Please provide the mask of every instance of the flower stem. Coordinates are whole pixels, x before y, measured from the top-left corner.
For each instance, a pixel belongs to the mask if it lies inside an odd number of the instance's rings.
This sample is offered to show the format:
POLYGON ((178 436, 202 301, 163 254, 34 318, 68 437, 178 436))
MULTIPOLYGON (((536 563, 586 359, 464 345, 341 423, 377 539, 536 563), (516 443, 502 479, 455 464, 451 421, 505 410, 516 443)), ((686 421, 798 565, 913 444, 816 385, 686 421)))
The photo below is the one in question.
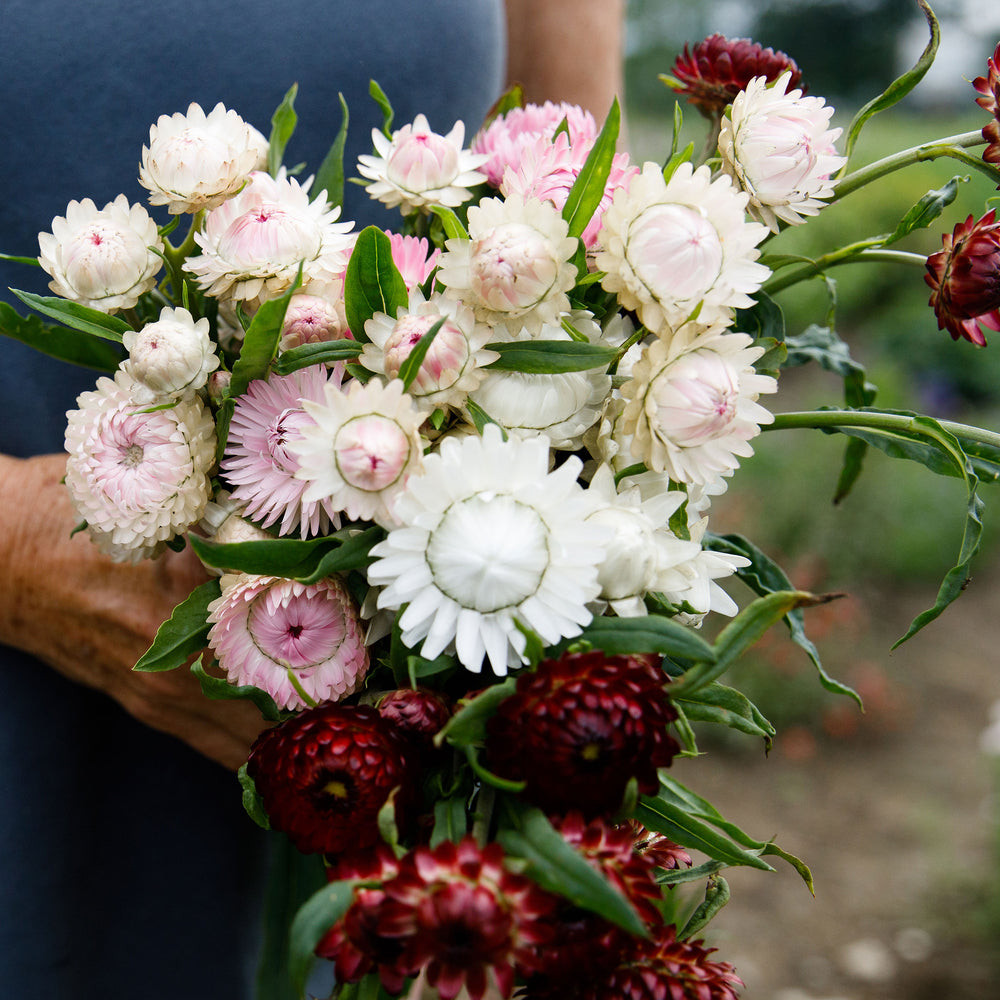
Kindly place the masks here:
POLYGON ((872 263, 879 262, 902 263, 924 267, 926 263, 926 256, 916 253, 883 249, 859 249, 856 243, 815 259, 802 268, 779 275, 775 275, 764 284, 763 289, 767 294, 772 295, 803 280, 819 275, 831 267, 854 262, 872 263))
POLYGON ((930 141, 893 154, 865 166, 841 178, 835 185, 834 202, 871 182, 912 164, 944 157, 952 157, 984 173, 996 183, 1000 178, 1000 170, 984 161, 965 152, 965 148, 985 144, 981 131, 972 131, 930 141))
MULTIPOLYGON (((776 414, 773 423, 762 426, 762 430, 775 430, 801 428, 817 428, 849 426, 868 427, 881 430, 921 434, 921 428, 914 423, 915 417, 878 411, 858 410, 821 410, 817 411, 801 411, 776 414)), ((937 425, 960 440, 971 441, 1000 449, 1000 434, 983 428, 939 419, 937 425)))

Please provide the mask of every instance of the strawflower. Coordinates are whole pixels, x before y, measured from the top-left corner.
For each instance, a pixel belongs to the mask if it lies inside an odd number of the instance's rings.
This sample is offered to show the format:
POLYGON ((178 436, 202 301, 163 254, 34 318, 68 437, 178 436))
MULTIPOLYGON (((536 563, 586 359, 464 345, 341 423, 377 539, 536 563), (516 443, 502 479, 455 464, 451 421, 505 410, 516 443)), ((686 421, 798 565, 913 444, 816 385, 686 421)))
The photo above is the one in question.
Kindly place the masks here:
POLYGON ((985 125, 982 130, 983 138, 988 144, 982 155, 986 162, 995 164, 1000 163, 1000 44, 998 44, 993 55, 988 61, 988 74, 984 77, 977 77, 973 82, 974 89, 982 96, 976 98, 976 103, 994 117, 985 125))

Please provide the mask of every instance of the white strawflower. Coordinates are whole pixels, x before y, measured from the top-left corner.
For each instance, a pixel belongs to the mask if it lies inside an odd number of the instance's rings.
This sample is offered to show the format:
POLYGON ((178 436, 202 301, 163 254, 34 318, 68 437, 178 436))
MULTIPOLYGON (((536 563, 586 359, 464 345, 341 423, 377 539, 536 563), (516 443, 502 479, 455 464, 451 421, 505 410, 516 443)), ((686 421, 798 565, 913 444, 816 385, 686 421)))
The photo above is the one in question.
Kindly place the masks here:
POLYGON ((79 409, 68 411, 65 444, 68 454, 66 482, 78 515, 87 522, 88 530, 98 547, 116 561, 136 562, 159 554, 168 541, 200 520, 212 493, 208 473, 214 462, 216 442, 213 417, 197 396, 182 400, 171 408, 146 412, 132 400, 133 379, 121 369, 113 379, 99 378, 96 390, 82 393, 77 400, 79 409))
POLYGON ((408 306, 399 309, 395 318, 379 311, 365 325, 365 332, 371 341, 364 345, 359 361, 364 367, 389 379, 397 378, 403 364, 422 337, 440 320, 445 319, 431 344, 408 392, 426 409, 460 406, 487 375, 482 367, 497 359, 498 353, 484 349, 493 338, 490 328, 476 322, 472 310, 460 303, 435 294, 427 301, 418 287, 410 291, 408 306))
MULTIPOLYGON (((598 368, 575 372, 543 374, 489 369, 483 382, 469 397, 506 429, 523 436, 541 433, 546 435, 554 448, 574 450, 580 447, 585 432, 598 420, 612 384, 605 365, 598 368)), ((590 315, 581 313, 573 315, 572 324, 594 344, 600 341, 601 329, 590 315)), ((570 337, 559 324, 545 324, 539 332, 539 339, 569 341, 570 337)), ((503 328, 496 328, 494 342, 512 340, 503 328)))
POLYGON ((713 179, 707 165, 694 170, 689 162, 681 164, 666 183, 659 165, 647 163, 626 189, 618 189, 603 216, 596 267, 605 273, 601 286, 617 295, 624 308, 637 311, 643 324, 655 333, 669 335, 671 329, 684 323, 700 304, 700 323, 730 322, 732 309, 752 306, 750 295, 758 290, 770 271, 758 262, 758 245, 767 234, 767 228, 744 217, 748 196, 737 190, 726 175, 713 179))
POLYGON ((99 211, 91 199, 69 202, 65 216, 53 218, 51 233, 39 233, 39 263, 52 278, 48 288, 63 298, 109 313, 134 307, 139 298, 154 287, 162 262, 156 251, 163 251, 163 243, 158 234, 156 224, 142 205, 130 205, 125 195, 121 194, 99 211))
POLYGON ((301 499, 303 503, 320 502, 333 511, 343 511, 352 520, 373 520, 393 526, 392 504, 410 476, 422 468, 422 450, 418 430, 424 418, 397 378, 386 385, 373 378, 366 384, 353 380, 347 392, 330 383, 326 386, 324 403, 303 399, 302 405, 312 422, 300 425, 298 438, 288 441, 288 450, 299 465, 294 477, 307 483, 301 499))
POLYGON ((228 110, 220 102, 207 116, 199 104, 191 103, 186 114, 163 115, 150 127, 149 146, 143 146, 139 181, 150 193, 149 202, 154 205, 166 205, 170 214, 190 213, 217 207, 243 187, 252 171, 266 167, 268 142, 259 131, 247 123, 234 111, 228 110))
POLYGON ((676 568, 694 558, 702 551, 699 543, 678 538, 669 528, 669 519, 686 500, 685 492, 663 489, 644 498, 638 486, 623 486, 620 491, 615 487, 614 474, 608 465, 601 465, 591 480, 589 492, 597 507, 587 520, 608 528, 613 534, 607 546, 607 554, 599 569, 600 596, 618 616, 633 617, 646 614, 644 598, 647 593, 686 586, 687 578, 676 568))
POLYGON ((486 182, 486 175, 477 169, 488 157, 463 148, 465 132, 464 122, 458 121, 447 135, 442 136, 432 131, 425 116, 420 113, 413 122, 394 132, 390 141, 380 130, 372 129, 372 139, 377 155, 360 155, 358 162, 358 173, 374 182, 367 186, 369 196, 392 208, 399 206, 403 216, 433 205, 456 207, 471 198, 470 187, 486 182))
POLYGON ((592 503, 577 481, 582 464, 574 456, 549 473, 549 441, 543 437, 503 440, 499 427, 487 425, 482 437, 447 438, 425 461, 424 475, 411 477, 394 508, 401 525, 371 550, 377 558, 367 571, 370 584, 384 587, 378 598, 378 608, 405 609, 399 618, 403 642, 430 659, 452 648, 465 668, 479 673, 485 658, 498 676, 521 663, 526 640, 516 625, 517 621, 537 633, 546 645, 577 634, 592 617, 586 605, 599 596, 598 568, 605 555, 603 529, 584 520, 592 503))
POLYGON ((196 321, 187 309, 166 307, 161 310, 158 320, 143 327, 139 332, 127 331, 123 334, 123 343, 130 356, 125 368, 137 383, 134 390, 134 401, 147 404, 156 400, 189 394, 205 386, 211 373, 219 367, 220 361, 209 334, 210 324, 206 317, 196 321))
POLYGON ((792 74, 788 71, 769 86, 766 77, 754 77, 737 96, 722 123, 719 144, 723 168, 749 195, 748 211, 777 234, 780 220, 792 225, 804 222, 804 216, 815 216, 834 192, 832 177, 847 160, 837 154, 834 144, 842 130, 827 128, 833 111, 820 97, 805 97, 799 89, 786 92, 792 74))
POLYGON ((342 273, 353 241, 347 234, 354 223, 338 223, 339 207, 329 208, 324 191, 309 201, 310 180, 301 185, 281 171, 276 179, 256 171, 241 192, 207 214, 203 231, 194 234, 202 255, 188 259, 184 267, 196 277, 202 290, 212 297, 254 302, 279 295, 291 286, 302 263, 304 282, 317 279, 330 280, 342 273))
POLYGON ((738 458, 754 454, 749 441, 759 433, 761 424, 772 422, 773 416, 756 401, 760 394, 777 391, 774 378, 756 373, 752 364, 763 352, 747 334, 708 331, 690 341, 679 336, 669 343, 658 339, 646 348, 642 359, 634 365, 632 379, 620 388, 628 402, 621 419, 621 433, 633 435, 632 454, 653 471, 666 473, 677 483, 707 484, 732 473, 739 465, 738 458))
POLYGON ((571 306, 567 294, 576 282, 576 268, 569 262, 578 245, 576 240, 568 236, 568 225, 554 205, 513 195, 505 201, 494 197, 468 209, 469 239, 457 238, 446 240, 446 251, 439 260, 438 280, 446 287, 446 295, 472 306, 477 319, 490 325, 507 324, 513 327, 524 326, 531 333, 537 332, 543 323, 554 321, 571 306))

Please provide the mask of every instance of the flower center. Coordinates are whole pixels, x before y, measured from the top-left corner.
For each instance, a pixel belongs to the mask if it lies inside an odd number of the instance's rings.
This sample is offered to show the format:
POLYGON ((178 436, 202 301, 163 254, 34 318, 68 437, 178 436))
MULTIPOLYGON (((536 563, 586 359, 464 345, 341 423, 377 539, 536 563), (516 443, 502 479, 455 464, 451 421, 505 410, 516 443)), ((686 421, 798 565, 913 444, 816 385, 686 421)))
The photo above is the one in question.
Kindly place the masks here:
POLYGON ((287 446, 289 441, 301 439, 300 426, 308 421, 303 410, 296 408, 285 408, 268 427, 265 433, 265 442, 267 451, 276 470, 293 475, 300 466, 295 455, 287 446))
POLYGON ((548 530, 537 511, 505 494, 480 494, 456 503, 449 508, 431 536, 427 550, 427 560, 434 582, 443 593, 461 606, 484 614, 516 606, 536 592, 549 565, 548 530))
POLYGON ((135 444, 131 444, 126 450, 123 456, 121 463, 130 469, 135 469, 140 465, 143 459, 144 451, 141 445, 135 444))
POLYGON ((280 603, 266 600, 267 591, 253 600, 246 626, 250 637, 261 653, 270 660, 294 670, 303 670, 323 664, 337 653, 347 634, 343 611, 338 602, 330 597, 328 591, 306 592, 280 603))

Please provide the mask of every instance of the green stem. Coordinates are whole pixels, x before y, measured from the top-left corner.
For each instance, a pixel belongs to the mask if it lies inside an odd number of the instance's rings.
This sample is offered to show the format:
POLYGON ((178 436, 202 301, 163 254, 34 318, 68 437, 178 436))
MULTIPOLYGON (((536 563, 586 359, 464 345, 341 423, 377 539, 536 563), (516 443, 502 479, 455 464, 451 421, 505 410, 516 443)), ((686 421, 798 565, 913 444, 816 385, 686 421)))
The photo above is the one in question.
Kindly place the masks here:
MULTIPOLYGON (((801 428, 817 428, 847 426, 858 426, 889 431, 923 434, 922 428, 914 425, 914 417, 877 411, 857 410, 823 410, 819 411, 801 411, 776 414, 773 423, 762 426, 762 430, 775 430, 801 428)), ((1000 449, 1000 434, 982 428, 950 421, 938 420, 937 422, 942 429, 958 438, 983 444, 1000 449)))
POLYGON ((950 157, 960 160, 968 166, 983 172, 995 182, 1000 178, 1000 171, 980 158, 972 157, 964 149, 986 143, 980 131, 973 131, 930 141, 893 154, 848 174, 835 183, 834 202, 871 182, 912 164, 944 157, 950 157))
POLYGON ((171 245, 169 241, 165 241, 163 253, 170 273, 170 280, 176 302, 181 302, 183 279, 183 266, 186 260, 195 250, 197 245, 194 238, 196 232, 200 230, 204 215, 204 211, 199 211, 192 216, 188 232, 183 242, 176 248, 171 245))
POLYGON ((854 262, 879 262, 902 263, 924 267, 927 259, 924 255, 909 252, 884 249, 859 249, 857 243, 817 258, 802 268, 779 275, 775 275, 764 284, 763 289, 767 294, 772 295, 803 280, 819 275, 831 267, 854 262))

